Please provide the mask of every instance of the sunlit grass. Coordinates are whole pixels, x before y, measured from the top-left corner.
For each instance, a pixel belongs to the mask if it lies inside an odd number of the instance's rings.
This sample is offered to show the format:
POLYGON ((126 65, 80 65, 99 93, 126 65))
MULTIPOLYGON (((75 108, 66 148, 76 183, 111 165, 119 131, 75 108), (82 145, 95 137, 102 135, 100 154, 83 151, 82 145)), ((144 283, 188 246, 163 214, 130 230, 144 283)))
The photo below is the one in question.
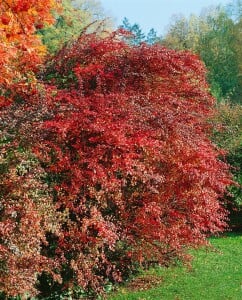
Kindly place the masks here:
POLYGON ((242 299, 242 235, 236 234, 230 234, 224 237, 210 239, 211 243, 215 248, 212 250, 200 249, 193 252, 194 258, 191 269, 180 266, 165 268, 159 268, 153 269, 141 275, 145 282, 149 276, 154 282, 154 287, 152 287, 147 290, 142 290, 142 285, 137 285, 138 290, 134 290, 133 287, 120 287, 118 291, 108 297, 108 300, 167 300, 238 300, 242 299), (155 283, 156 277, 158 284, 155 283))

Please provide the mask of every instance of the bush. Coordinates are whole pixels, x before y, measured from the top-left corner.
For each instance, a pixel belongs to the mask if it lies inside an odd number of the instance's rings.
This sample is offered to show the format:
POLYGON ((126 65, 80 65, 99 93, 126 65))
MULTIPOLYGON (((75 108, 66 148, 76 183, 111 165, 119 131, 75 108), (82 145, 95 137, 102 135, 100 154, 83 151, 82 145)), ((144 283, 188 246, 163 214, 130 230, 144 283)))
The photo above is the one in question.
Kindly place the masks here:
POLYGON ((8 295, 34 293, 35 286, 43 293, 46 285, 51 286, 48 294, 63 293, 80 288, 80 293, 102 294, 109 283, 122 281, 139 266, 146 266, 154 263, 167 264, 176 258, 187 259, 185 248, 206 243, 207 234, 222 232, 226 227, 227 213, 223 206, 221 199, 231 181, 227 165, 219 159, 221 152, 210 142, 211 128, 207 120, 214 112, 214 99, 210 96, 205 79, 205 69, 196 56, 185 52, 176 52, 157 45, 130 46, 122 42, 118 31, 104 38, 91 34, 84 34, 76 41, 66 46, 47 64, 46 69, 38 76, 45 81, 38 93, 18 105, 7 108, 3 124, 8 124, 4 134, 5 140, 9 133, 14 132, 12 143, 1 153, 12 153, 11 146, 17 158, 11 161, 7 156, 3 157, 1 184, 10 183, 2 195, 3 203, 0 231, 2 237, 0 252, 4 269, 1 273, 3 284, 0 289, 8 295), (11 250, 12 245, 19 246, 16 251, 11 250), (12 124, 20 124, 13 131, 12 124), (38 194, 37 199, 33 195, 32 190, 38 194), (16 190, 17 199, 11 194, 16 190), (16 212, 19 219, 13 221, 16 212))
POLYGON ((56 255, 71 272, 71 276, 66 280, 69 287, 76 284, 102 293, 102 287, 106 281, 121 281, 123 274, 129 267, 131 272, 135 266, 154 262, 164 264, 178 257, 186 259, 184 248, 194 246, 205 242, 206 234, 223 231, 226 227, 226 212, 220 200, 231 181, 227 165, 218 159, 221 154, 207 138, 212 133, 207 120, 214 112, 214 100, 209 94, 205 78, 205 69, 196 56, 188 53, 168 50, 158 45, 152 46, 144 44, 137 47, 127 45, 119 39, 119 31, 102 39, 93 34, 87 35, 83 34, 78 40, 62 49, 49 63, 46 70, 42 75, 53 86, 53 98, 48 100, 50 109, 55 117, 46 121, 41 128, 46 141, 35 151, 48 175, 49 184, 55 192, 56 207, 59 211, 68 213, 68 221, 63 224, 58 240, 56 255))
POLYGON ((217 145, 227 151, 226 157, 228 162, 232 166, 231 170, 234 177, 234 181, 239 185, 230 187, 230 191, 232 194, 230 197, 231 203, 230 207, 241 210, 242 206, 242 193, 241 189, 242 183, 242 106, 238 104, 237 105, 227 102, 223 102, 218 105, 218 112, 213 121, 216 129, 216 125, 219 124, 213 138, 217 145))

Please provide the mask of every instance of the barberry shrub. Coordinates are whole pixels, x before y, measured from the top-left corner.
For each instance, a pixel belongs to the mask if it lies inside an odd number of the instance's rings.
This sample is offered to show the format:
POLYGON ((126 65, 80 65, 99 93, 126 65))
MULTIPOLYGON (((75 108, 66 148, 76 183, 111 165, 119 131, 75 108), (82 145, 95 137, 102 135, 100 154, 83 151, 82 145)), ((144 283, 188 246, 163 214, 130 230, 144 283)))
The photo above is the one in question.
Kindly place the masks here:
POLYGON ((54 271, 57 265, 54 259, 44 253, 45 248, 48 244, 48 235, 54 235, 59 233, 59 220, 60 215, 56 212, 50 191, 47 184, 44 179, 46 176, 45 172, 31 150, 35 143, 39 139, 37 126, 33 125, 40 121, 46 113, 41 105, 32 104, 24 103, 16 103, 1 109, 0 122, 0 232, 0 298, 2 299, 3 295, 15 296, 20 295, 34 295, 38 294, 36 287, 37 275, 45 271, 49 273, 57 282, 62 280, 54 271))
POLYGON ((214 100, 211 96, 205 79, 206 71, 198 57, 187 52, 176 52, 157 45, 142 44, 138 46, 126 45, 119 36, 120 31, 102 38, 94 34, 82 34, 80 38, 63 48, 48 64, 40 77, 45 79, 45 84, 51 92, 48 97, 47 105, 52 117, 47 118, 39 127, 42 138, 35 143, 34 152, 48 176, 48 183, 53 192, 53 201, 58 212, 68 216, 61 225, 53 254, 61 267, 58 273, 63 274, 63 289, 79 284, 83 289, 101 292, 106 280, 121 281, 127 270, 138 264, 142 265, 152 262, 164 264, 175 258, 186 258, 186 248, 206 243, 206 235, 223 231, 226 227, 227 213, 223 206, 222 197, 231 181, 228 166, 218 158, 223 155, 210 140, 211 128, 207 120, 214 112, 214 100))

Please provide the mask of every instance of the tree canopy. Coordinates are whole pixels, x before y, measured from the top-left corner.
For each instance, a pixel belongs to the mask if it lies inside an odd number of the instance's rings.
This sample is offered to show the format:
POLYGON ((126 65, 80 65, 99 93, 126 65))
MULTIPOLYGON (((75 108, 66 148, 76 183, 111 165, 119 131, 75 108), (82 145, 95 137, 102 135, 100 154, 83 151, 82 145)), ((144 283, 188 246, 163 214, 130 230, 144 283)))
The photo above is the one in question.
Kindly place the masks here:
POLYGON ((143 32, 139 24, 135 23, 132 25, 126 17, 123 19, 123 23, 119 27, 128 31, 130 34, 123 37, 126 42, 132 45, 139 45, 142 43, 153 44, 158 42, 160 40, 159 39, 154 28, 151 28, 147 34, 146 36, 144 32, 143 32))
POLYGON ((97 31, 102 32, 105 30, 111 30, 112 26, 111 21, 104 13, 99 1, 95 0, 81 0, 77 1, 67 0, 63 0, 62 5, 63 9, 57 13, 55 15, 56 22, 50 26, 44 27, 39 29, 38 32, 41 36, 42 41, 47 47, 50 53, 54 53, 71 40, 75 40, 79 36, 83 30, 88 27, 89 32, 97 31))
POLYGON ((33 74, 42 62, 46 52, 46 51, 35 31, 46 24, 50 24, 54 22, 54 19, 50 11, 57 8, 57 2, 53 0, 41 1, 43 0, 2 0, 0 4, 0 40, 1 44, 0 55, 0 104, 2 105, 5 103, 10 101, 9 97, 5 98, 11 92, 13 95, 13 91, 19 88, 19 90, 27 89, 27 85, 35 80, 33 74))
POLYGON ((239 6, 241 10, 241 2, 237 1, 230 5, 230 9, 219 7, 207 11, 199 16, 192 15, 188 18, 181 16, 175 18, 163 40, 163 44, 174 49, 190 50, 198 54, 204 62, 208 70, 208 80, 211 85, 211 90, 214 96, 218 99, 230 98, 234 102, 241 102, 241 87, 242 85, 241 76, 241 19, 239 16, 239 6))

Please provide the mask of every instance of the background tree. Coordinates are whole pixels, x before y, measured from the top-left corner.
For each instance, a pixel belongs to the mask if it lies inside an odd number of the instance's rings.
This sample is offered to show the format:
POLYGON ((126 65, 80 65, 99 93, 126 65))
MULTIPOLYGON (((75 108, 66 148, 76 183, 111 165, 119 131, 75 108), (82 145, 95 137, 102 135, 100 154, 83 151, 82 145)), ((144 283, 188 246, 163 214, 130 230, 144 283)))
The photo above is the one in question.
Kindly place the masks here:
POLYGON ((53 53, 60 49, 67 41, 73 40, 79 36, 83 29, 89 26, 88 31, 99 31, 100 33, 105 30, 109 30, 112 26, 111 21, 105 15, 101 6, 100 2, 96 0, 81 0, 77 1, 65 0, 62 3, 63 7, 62 11, 55 15, 56 21, 52 26, 44 27, 38 31, 41 36, 43 42, 47 47, 50 53, 53 53))
POLYGON ((242 106, 238 104, 232 104, 228 102, 223 102, 218 104, 218 113, 213 120, 214 126, 218 130, 215 130, 213 138, 217 145, 227 151, 227 159, 229 163, 233 166, 232 171, 234 176, 234 180, 239 184, 231 188, 231 198, 230 207, 232 207, 231 212, 232 217, 236 216, 238 220, 232 220, 232 224, 241 228, 242 196, 242 154, 242 106), (217 124, 220 124, 219 128, 217 128, 217 124))
POLYGON ((235 1, 234 0, 230 6, 232 10, 232 13, 229 9, 228 13, 234 21, 235 23, 235 38, 234 42, 235 46, 235 50, 237 57, 239 72, 238 76, 239 78, 239 85, 240 89, 237 92, 238 99, 242 99, 242 92, 241 94, 242 86, 242 51, 241 47, 242 41, 242 2, 239 0, 235 1))
POLYGON ((125 17, 121 26, 119 26, 119 27, 124 29, 131 33, 131 35, 124 37, 123 37, 126 42, 131 45, 139 45, 143 42, 145 42, 149 44, 153 44, 159 41, 156 33, 154 29, 152 27, 150 30, 147 35, 147 37, 143 32, 139 24, 135 23, 132 25, 126 17, 125 17))
POLYGON ((145 42, 151 45, 158 42, 159 39, 156 32, 153 28, 151 28, 148 33, 146 37, 146 38, 145 42))
POLYGON ((202 36, 199 42, 199 53, 204 61, 209 71, 208 79, 211 84, 211 88, 214 94, 218 98, 230 98, 236 100, 240 94, 239 73, 239 64, 238 57, 235 46, 236 37, 235 26, 232 20, 221 10, 216 17, 216 18, 208 16, 207 18, 207 22, 210 28, 209 32, 202 36))
POLYGON ((190 46, 187 40, 188 40, 188 22, 184 16, 180 15, 181 16, 177 16, 173 17, 173 22, 170 26, 167 33, 162 41, 162 42, 166 47, 178 50, 190 49, 190 46))
POLYGON ((211 90, 214 96, 218 99, 220 99, 228 97, 235 102, 240 102, 241 85, 240 66, 240 48, 238 42, 240 39, 240 34, 236 27, 240 25, 234 23, 233 19, 227 14, 224 8, 219 7, 208 11, 199 17, 193 16, 188 19, 182 16, 176 18, 174 22, 170 27, 162 43, 171 48, 183 50, 189 50, 198 54, 204 62, 209 71, 208 76, 208 80, 211 86, 211 90))

